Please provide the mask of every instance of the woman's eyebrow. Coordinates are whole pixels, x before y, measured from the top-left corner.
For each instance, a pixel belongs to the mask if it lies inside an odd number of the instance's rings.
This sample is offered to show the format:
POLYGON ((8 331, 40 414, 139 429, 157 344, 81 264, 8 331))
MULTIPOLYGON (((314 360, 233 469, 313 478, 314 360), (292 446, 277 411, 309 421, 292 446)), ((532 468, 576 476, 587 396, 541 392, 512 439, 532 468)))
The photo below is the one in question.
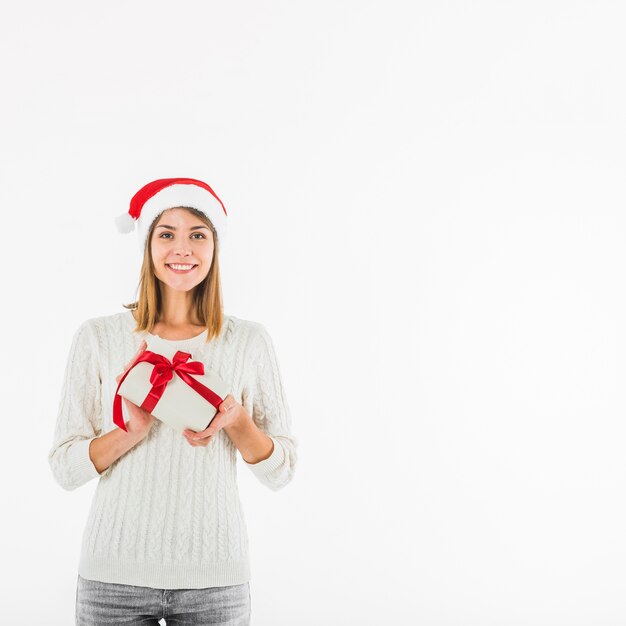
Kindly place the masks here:
MULTIPOLYGON (((170 226, 171 225, 166 225, 162 224, 164 225, 159 225, 155 228, 167 228, 172 230, 176 230, 176 227, 170 226)), ((208 227, 203 225, 199 225, 201 226, 194 226, 190 228, 190 230, 194 230, 204 228, 208 230, 208 227)))

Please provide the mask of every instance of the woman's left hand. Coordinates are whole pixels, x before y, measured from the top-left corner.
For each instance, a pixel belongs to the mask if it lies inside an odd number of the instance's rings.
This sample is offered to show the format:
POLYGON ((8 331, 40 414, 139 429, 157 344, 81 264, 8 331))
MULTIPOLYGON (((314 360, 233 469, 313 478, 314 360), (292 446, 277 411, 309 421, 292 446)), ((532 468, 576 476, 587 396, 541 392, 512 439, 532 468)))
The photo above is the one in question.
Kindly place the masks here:
POLYGON ((198 432, 188 429, 184 430, 183 434, 191 446, 199 446, 206 447, 209 443, 221 429, 231 426, 237 423, 245 417, 246 412, 242 405, 237 402, 231 393, 224 398, 223 402, 219 405, 218 410, 210 424, 205 430, 198 432))

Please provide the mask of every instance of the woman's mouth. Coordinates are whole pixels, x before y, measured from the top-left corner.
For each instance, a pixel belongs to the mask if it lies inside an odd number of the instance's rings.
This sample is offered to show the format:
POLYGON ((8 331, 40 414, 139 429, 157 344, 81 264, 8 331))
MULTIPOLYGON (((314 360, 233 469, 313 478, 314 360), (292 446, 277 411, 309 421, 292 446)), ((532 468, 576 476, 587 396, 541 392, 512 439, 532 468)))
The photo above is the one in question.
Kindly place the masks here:
POLYGON ((172 271, 177 274, 185 274, 191 272, 198 265, 194 264, 166 264, 167 267, 172 271))

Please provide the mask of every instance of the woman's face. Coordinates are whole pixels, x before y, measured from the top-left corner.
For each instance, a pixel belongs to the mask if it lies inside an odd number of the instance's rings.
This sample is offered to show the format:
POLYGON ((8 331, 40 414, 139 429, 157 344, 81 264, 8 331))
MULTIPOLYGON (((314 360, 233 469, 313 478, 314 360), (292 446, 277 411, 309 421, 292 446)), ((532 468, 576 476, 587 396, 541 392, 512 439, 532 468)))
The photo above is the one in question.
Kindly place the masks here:
POLYGON ((173 208, 165 211, 160 215, 152 235, 151 244, 151 252, 157 278, 164 284, 177 291, 189 291, 199 284, 208 274, 211 267, 214 249, 213 234, 209 227, 191 212, 181 208, 173 208))

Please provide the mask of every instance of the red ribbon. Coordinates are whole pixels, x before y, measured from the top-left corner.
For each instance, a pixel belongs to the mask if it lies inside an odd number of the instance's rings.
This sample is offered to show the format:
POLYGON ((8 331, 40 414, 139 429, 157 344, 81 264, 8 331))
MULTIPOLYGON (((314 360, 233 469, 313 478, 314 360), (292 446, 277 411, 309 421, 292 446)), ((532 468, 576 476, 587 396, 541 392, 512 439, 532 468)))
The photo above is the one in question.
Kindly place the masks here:
POLYGON ((177 350, 172 361, 159 354, 145 350, 135 361, 123 375, 118 384, 115 395, 113 409, 113 420, 116 425, 127 432, 122 413, 122 398, 119 394, 119 388, 130 371, 140 362, 147 362, 154 365, 150 378, 152 388, 141 405, 142 408, 151 413, 162 396, 169 381, 173 378, 174 372, 186 383, 217 409, 223 401, 221 397, 192 377, 192 375, 204 375, 204 364, 198 361, 192 362, 186 362, 191 358, 191 354, 177 350))

